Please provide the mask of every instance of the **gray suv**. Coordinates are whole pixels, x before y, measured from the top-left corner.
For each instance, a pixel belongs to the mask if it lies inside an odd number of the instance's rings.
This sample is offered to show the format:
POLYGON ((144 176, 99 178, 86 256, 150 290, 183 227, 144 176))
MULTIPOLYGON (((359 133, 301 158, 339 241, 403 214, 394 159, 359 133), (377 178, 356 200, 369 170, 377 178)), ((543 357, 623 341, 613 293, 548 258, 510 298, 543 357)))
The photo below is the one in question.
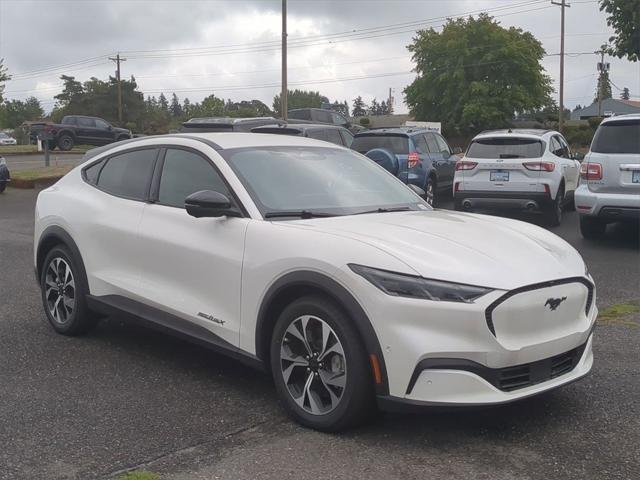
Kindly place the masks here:
POLYGON ((602 121, 595 134, 590 149, 581 166, 580 175, 580 185, 575 193, 575 206, 580 215, 580 228, 584 238, 597 238, 605 233, 607 224, 618 221, 640 222, 640 113, 610 117, 602 121))

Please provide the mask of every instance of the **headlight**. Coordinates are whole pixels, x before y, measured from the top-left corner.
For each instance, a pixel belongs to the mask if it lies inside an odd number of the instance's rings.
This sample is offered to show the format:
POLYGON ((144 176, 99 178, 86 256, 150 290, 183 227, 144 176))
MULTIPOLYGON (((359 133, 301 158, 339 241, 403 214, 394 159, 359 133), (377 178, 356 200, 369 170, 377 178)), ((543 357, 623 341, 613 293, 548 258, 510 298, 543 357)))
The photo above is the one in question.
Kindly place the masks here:
POLYGON ((425 299, 437 301, 470 303, 493 290, 488 288, 429 279, 415 276, 391 272, 349 263, 349 268, 384 292, 390 295, 403 297, 425 299))

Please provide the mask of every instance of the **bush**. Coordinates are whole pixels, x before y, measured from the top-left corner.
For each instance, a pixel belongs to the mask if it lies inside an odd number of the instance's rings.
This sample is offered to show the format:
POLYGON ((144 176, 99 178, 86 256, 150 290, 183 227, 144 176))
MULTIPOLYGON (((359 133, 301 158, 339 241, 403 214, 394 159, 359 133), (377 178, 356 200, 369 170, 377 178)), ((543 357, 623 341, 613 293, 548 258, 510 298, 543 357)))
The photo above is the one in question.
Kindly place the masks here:
POLYGON ((363 126, 368 127, 370 124, 371 123, 369 118, 365 117, 364 117, 360 119, 359 123, 363 126))
POLYGON ((590 117, 589 119, 588 117, 588 122, 591 128, 596 129, 602 121, 603 119, 603 117, 590 117))
POLYGON ((589 125, 565 126, 563 130, 563 133, 567 141, 573 149, 574 148, 589 147, 595 132, 595 127, 591 127, 591 121, 589 125))

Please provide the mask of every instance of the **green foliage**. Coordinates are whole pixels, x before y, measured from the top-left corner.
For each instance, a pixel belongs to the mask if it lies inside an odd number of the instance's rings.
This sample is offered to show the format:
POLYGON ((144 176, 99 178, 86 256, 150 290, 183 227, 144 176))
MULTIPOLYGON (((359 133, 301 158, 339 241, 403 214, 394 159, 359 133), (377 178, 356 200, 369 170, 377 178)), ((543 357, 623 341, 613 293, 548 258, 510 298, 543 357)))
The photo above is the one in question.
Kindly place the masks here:
POLYGON ((502 27, 487 14, 482 14, 477 18, 449 20, 440 33, 432 28, 419 31, 408 49, 412 52, 418 78, 404 90, 406 100, 416 120, 441 121, 447 133, 470 133, 485 129, 508 126, 515 113, 541 108, 550 103, 551 82, 540 63, 545 52, 541 44, 532 34, 513 27, 506 29, 502 27))
POLYGON ((0 103, 2 103, 3 99, 3 94, 5 86, 5 82, 11 79, 11 77, 8 73, 7 68, 3 65, 4 59, 0 57, 0 103))
POLYGON ((360 125, 367 127, 371 124, 370 119, 367 117, 362 117, 364 118, 360 118, 360 125))
MULTIPOLYGON (((327 97, 323 96, 318 92, 310 91, 306 91, 297 89, 288 91, 287 101, 288 109, 309 108, 321 108, 323 102, 329 103, 327 97)), ((278 116, 282 116, 280 101, 280 94, 277 94, 273 100, 273 111, 278 116)))
POLYGON ((589 147, 595 133, 595 128, 588 124, 575 125, 565 125, 563 128, 563 134, 569 144, 572 148, 589 147))
POLYGON ((146 471, 132 471, 120 476, 117 480, 160 480, 160 476, 158 474, 146 471))
POLYGON ((366 115, 368 107, 367 106, 360 95, 353 100, 352 115, 355 117, 360 117, 366 115))
POLYGON ((640 60, 640 0, 600 0, 600 10, 607 12, 607 24, 613 28, 615 32, 615 36, 611 37, 609 41, 613 44, 609 49, 609 53, 620 58, 625 57, 629 60, 634 62, 640 60))
POLYGON ((41 119, 44 115, 44 112, 38 99, 34 97, 28 97, 25 101, 17 100, 5 101, 0 107, 0 127, 5 128, 17 128, 25 121, 41 119))
POLYGON ((587 119, 590 126, 594 129, 598 127, 602 121, 603 119, 603 117, 591 117, 587 119))
POLYGON ((594 103, 598 102, 600 92, 602 100, 612 98, 612 93, 611 84, 609 78, 609 73, 606 71, 600 72, 600 73, 594 99, 594 103))

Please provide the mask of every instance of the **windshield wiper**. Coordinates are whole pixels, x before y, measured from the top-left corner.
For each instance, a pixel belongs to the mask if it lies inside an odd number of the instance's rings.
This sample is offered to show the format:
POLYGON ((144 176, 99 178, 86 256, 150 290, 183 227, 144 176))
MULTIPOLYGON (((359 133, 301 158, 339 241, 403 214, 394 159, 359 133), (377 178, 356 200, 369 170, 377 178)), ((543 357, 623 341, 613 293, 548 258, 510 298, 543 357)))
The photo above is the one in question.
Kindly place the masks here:
POLYGON ((306 210, 297 210, 295 211, 278 211, 266 212, 264 215, 265 218, 295 217, 299 217, 303 219, 318 218, 331 217, 335 216, 339 216, 339 214, 330 213, 326 212, 317 212, 306 210))
POLYGON ((412 208, 405 206, 401 207, 388 207, 390 208, 382 207, 373 210, 365 211, 354 213, 354 215, 366 214, 377 213, 387 213, 391 212, 408 211, 412 208))

